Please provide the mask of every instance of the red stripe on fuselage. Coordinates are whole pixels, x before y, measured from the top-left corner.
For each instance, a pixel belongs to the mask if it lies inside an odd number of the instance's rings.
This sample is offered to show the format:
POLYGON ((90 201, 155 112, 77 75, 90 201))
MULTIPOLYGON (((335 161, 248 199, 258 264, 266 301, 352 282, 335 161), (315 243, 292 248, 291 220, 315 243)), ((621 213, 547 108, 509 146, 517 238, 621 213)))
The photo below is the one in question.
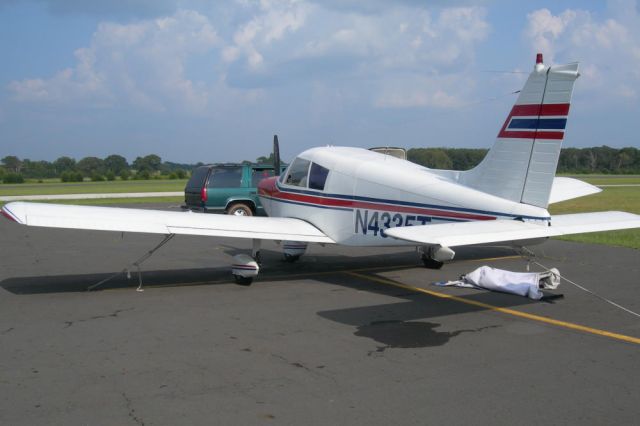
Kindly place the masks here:
POLYGON ((260 195, 272 198, 274 200, 293 201, 308 204, 314 206, 348 208, 357 208, 373 210, 403 213, 412 213, 430 216, 471 220, 495 220, 496 216, 491 216, 440 210, 427 208, 404 206, 354 200, 329 198, 310 195, 286 192, 280 191, 274 184, 273 186, 267 185, 260 186, 260 195))

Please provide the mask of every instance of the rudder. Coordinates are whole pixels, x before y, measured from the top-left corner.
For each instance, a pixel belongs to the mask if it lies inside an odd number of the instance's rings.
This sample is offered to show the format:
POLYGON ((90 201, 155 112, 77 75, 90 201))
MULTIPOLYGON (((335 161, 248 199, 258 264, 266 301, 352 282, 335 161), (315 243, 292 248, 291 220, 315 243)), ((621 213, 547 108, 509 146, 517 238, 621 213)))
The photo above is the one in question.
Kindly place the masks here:
POLYGON ((539 54, 535 66, 510 113, 500 130, 495 143, 481 163, 475 168, 460 175, 460 181, 466 185, 490 194, 511 200, 545 208, 547 207, 556 170, 570 106, 571 95, 575 81, 579 75, 577 63, 548 67, 542 63, 542 55, 539 54))

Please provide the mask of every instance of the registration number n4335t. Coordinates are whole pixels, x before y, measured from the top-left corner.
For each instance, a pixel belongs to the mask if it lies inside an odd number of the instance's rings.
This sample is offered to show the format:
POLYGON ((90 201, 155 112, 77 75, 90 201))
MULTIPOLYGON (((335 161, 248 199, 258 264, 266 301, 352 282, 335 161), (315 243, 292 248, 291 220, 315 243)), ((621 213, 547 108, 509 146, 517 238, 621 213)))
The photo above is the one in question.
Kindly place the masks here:
POLYGON ((379 236, 385 238, 389 237, 384 232, 388 228, 404 226, 424 225, 431 222, 431 217, 427 216, 411 214, 405 214, 393 212, 369 210, 363 209, 354 209, 355 234, 379 236))

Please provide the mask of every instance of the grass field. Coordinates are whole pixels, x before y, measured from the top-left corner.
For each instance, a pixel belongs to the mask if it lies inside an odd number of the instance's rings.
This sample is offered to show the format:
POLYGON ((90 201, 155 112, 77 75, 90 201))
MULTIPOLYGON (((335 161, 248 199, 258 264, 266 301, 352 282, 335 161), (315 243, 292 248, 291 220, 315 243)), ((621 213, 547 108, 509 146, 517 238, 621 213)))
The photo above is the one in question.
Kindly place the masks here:
MULTIPOLYGON (((551 205, 549 209, 551 214, 560 214, 597 211, 617 210, 640 214, 640 186, 638 187, 607 187, 600 193, 563 202, 551 205)), ((628 247, 640 249, 640 229, 582 234, 572 236, 562 237, 560 239, 572 241, 603 244, 628 247)))
POLYGON ((595 185, 617 185, 640 184, 640 176, 636 175, 564 175, 562 176, 575 178, 586 182, 595 185))
POLYGON ((58 182, 44 183, 4 184, 0 186, 0 196, 23 195, 42 195, 73 194, 96 193, 117 193, 140 192, 170 192, 183 191, 187 180, 148 180, 144 181, 136 180, 130 181, 79 182, 71 183, 62 183, 58 182))

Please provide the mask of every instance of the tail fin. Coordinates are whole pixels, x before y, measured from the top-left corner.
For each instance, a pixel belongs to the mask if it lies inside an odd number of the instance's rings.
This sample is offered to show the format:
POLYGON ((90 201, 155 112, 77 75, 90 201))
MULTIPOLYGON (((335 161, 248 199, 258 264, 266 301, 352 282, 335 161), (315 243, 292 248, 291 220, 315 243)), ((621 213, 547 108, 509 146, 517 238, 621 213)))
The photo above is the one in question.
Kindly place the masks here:
POLYGON ((579 76, 577 63, 548 67, 542 63, 542 55, 538 54, 536 65, 499 133, 496 141, 481 163, 475 168, 461 175, 460 180, 468 186, 503 198, 536 206, 546 208, 548 203, 560 153, 560 150, 569 111, 571 96, 575 80, 579 76))

